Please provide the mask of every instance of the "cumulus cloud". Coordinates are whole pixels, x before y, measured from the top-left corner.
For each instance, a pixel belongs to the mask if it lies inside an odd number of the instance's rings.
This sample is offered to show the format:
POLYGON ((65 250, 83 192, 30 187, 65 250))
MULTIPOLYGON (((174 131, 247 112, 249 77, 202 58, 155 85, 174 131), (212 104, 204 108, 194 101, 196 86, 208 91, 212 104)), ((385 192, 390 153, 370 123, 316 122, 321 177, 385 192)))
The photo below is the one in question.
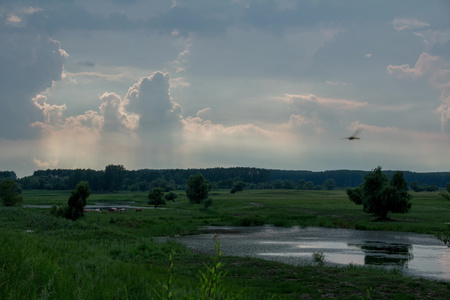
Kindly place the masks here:
POLYGON ((96 166, 100 161, 104 164, 113 163, 120 163, 136 167, 145 161, 147 166, 161 166, 174 158, 176 145, 181 143, 182 124, 181 107, 172 98, 170 94, 170 77, 167 73, 155 72, 150 76, 141 78, 137 83, 130 87, 124 97, 112 92, 105 92, 99 98, 101 102, 97 111, 90 110, 81 115, 62 117, 67 105, 49 105, 45 96, 39 95, 33 99, 36 106, 43 112, 45 119, 41 122, 36 122, 32 125, 39 128, 44 132, 41 147, 41 156, 36 156, 34 162, 37 166, 52 165, 56 164, 60 167, 70 167, 67 162, 76 163, 85 166, 93 162, 89 159, 82 161, 82 156, 99 157, 96 166), (75 153, 74 148, 83 149, 75 153))
POLYGON ((448 121, 450 118, 450 63, 437 56, 433 56, 427 53, 422 53, 418 59, 413 69, 408 65, 395 66, 389 65, 387 69, 390 74, 395 76, 398 78, 406 78, 404 77, 418 78, 424 76, 429 76, 429 82, 431 86, 440 92, 439 100, 441 101, 441 105, 435 111, 440 115, 441 125, 441 131, 446 131, 450 130, 448 127, 448 121))
POLYGON ((150 128, 165 128, 180 125, 182 111, 181 106, 172 99, 170 92, 170 77, 168 73, 156 72, 151 75, 152 76, 142 78, 139 82, 133 85, 128 91, 125 97, 126 104, 129 111, 134 112, 139 115, 139 126, 142 130, 146 130, 150 128))
POLYGON ((409 64, 399 65, 389 65, 387 68, 388 73, 397 77, 398 78, 408 77, 417 78, 429 73, 436 69, 439 58, 428 53, 422 53, 415 64, 415 65, 412 69, 409 64))
POLYGON ((33 103, 34 101, 35 106, 39 108, 42 112, 44 116, 44 122, 50 124, 58 125, 62 123, 63 113, 66 108, 66 104, 60 105, 51 105, 47 103, 47 97, 43 95, 37 95, 36 97, 32 98, 33 103))
POLYGON ((48 108, 36 106, 36 102, 31 99, 51 87, 54 81, 61 79, 64 62, 69 55, 61 48, 60 43, 45 36, 31 31, 22 30, 11 33, 0 31, 0 63, 2 67, 0 71, 0 137, 11 139, 24 138, 32 138, 40 133, 29 124, 44 120, 44 114, 49 113, 48 108))
POLYGON ((122 100, 120 96, 114 93, 105 93, 99 98, 102 102, 99 108, 104 121, 102 129, 106 132, 134 131, 138 126, 139 118, 137 114, 129 113, 126 110, 126 102, 122 100))

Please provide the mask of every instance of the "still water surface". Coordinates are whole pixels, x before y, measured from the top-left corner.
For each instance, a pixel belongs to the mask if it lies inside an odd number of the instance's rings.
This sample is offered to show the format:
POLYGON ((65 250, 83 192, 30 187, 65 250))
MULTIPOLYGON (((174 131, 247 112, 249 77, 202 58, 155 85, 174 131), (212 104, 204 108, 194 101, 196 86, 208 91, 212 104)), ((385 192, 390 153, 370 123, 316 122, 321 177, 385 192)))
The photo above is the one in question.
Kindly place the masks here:
POLYGON ((450 281, 450 249, 442 242, 432 235, 397 232, 387 232, 321 228, 316 227, 300 228, 283 228, 270 226, 256 227, 219 227, 210 226, 202 228, 206 234, 199 235, 176 237, 174 239, 199 252, 212 253, 217 238, 220 242, 220 247, 224 255, 256 257, 296 265, 311 262, 313 252, 322 252, 325 256, 325 262, 329 264, 346 265, 368 265, 402 269, 408 275, 440 280, 450 281))

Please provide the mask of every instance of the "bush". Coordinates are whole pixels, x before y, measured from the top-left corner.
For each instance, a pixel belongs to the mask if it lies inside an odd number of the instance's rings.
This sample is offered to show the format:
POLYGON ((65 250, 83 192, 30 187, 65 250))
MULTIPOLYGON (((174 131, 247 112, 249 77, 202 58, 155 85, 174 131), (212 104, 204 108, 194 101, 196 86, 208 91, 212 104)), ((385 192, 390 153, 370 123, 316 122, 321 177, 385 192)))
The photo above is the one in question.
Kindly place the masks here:
POLYGON ((22 191, 20 187, 21 186, 18 186, 14 180, 10 179, 4 179, 0 184, 0 197, 2 200, 4 206, 8 206, 21 205, 23 201, 23 199, 20 195, 22 191))
POLYGON ((56 205, 52 205, 50 211, 51 214, 57 217, 61 217, 65 216, 68 209, 68 206, 62 207, 64 206, 56 205))
POLYGON ((208 198, 208 199, 204 201, 204 208, 207 209, 212 205, 212 198, 208 198))

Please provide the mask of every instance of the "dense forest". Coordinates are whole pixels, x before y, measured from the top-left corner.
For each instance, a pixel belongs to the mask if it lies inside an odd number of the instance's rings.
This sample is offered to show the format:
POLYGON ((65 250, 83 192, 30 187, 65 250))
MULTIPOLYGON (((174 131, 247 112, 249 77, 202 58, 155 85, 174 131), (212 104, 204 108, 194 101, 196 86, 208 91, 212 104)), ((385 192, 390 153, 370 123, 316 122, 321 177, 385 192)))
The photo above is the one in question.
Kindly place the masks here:
MULTIPOLYGON (((230 189, 238 182, 245 185, 245 189, 303 189, 307 190, 318 189, 327 189, 355 187, 360 185, 369 171, 353 170, 307 171, 278 170, 244 167, 192 169, 153 169, 127 170, 121 165, 107 165, 104 170, 80 169, 69 169, 37 170, 30 176, 17 178, 15 171, 0 171, 0 180, 8 178, 16 180, 23 189, 69 190, 74 188, 79 181, 84 180, 89 182, 90 188, 94 191, 116 191, 120 190, 145 191, 155 187, 161 187, 167 190, 184 189, 190 175, 201 173, 208 180, 212 188, 230 189)), ((404 177, 414 190, 435 190, 445 187, 450 181, 450 172, 434 172, 420 173, 408 171, 403 171, 404 177)), ((396 171, 383 171, 390 178, 396 171)))

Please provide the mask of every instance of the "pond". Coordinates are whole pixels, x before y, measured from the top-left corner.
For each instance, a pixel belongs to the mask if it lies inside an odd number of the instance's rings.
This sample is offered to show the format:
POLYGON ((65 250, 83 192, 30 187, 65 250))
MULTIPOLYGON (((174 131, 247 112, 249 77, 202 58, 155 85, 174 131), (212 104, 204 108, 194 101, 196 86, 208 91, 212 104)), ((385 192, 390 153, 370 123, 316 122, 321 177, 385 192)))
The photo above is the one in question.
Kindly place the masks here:
POLYGON ((450 249, 441 241, 432 235, 396 232, 367 231, 311 227, 305 228, 285 228, 269 226, 255 227, 219 227, 210 226, 201 228, 206 234, 170 238, 183 243, 193 250, 204 253, 213 253, 216 239, 220 241, 220 248, 224 255, 262 258, 295 265, 311 263, 313 254, 315 252, 324 254, 326 264, 341 265, 361 265, 382 266, 388 268, 400 268, 408 275, 446 281, 450 281, 450 249))

